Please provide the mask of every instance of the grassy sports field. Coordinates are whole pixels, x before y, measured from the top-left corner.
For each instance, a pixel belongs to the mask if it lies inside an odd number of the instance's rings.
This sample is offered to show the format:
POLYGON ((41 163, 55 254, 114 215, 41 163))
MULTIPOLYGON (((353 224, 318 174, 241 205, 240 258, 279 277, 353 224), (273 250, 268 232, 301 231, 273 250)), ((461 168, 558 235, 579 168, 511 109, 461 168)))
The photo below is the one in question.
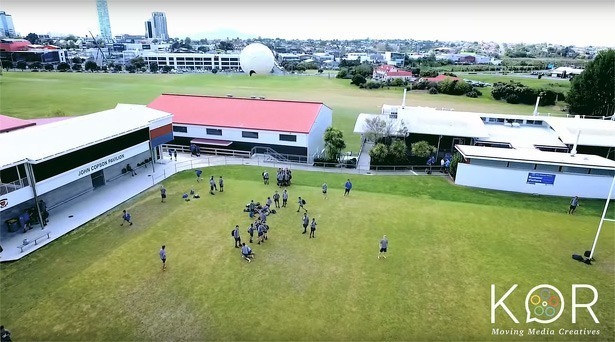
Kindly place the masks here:
MULTIPOLYGON (((223 96, 230 93, 236 96, 264 96, 271 99, 285 99, 321 101, 333 109, 333 125, 343 130, 348 151, 358 152, 361 137, 352 133, 357 115, 361 113, 379 113, 382 104, 401 104, 403 89, 364 90, 350 84, 350 80, 343 80, 325 76, 297 76, 249 77, 243 74, 184 74, 178 75, 78 73, 4 72, 0 79, 0 113, 21 118, 30 118, 54 116, 58 111, 67 115, 81 115, 112 108, 118 103, 148 104, 162 93, 185 93, 223 96)), ((425 92, 410 91, 407 98, 407 105, 452 108, 459 111, 473 111, 499 113, 531 114, 534 107, 526 105, 513 105, 493 100, 488 91, 483 91, 483 96, 474 99, 463 96, 431 95, 425 92)), ((541 108, 541 112, 559 112, 556 107, 541 108)))
MULTIPOLYGON (((553 340, 613 340, 615 333, 615 271, 615 223, 605 223, 597 251, 598 262, 590 266, 571 260, 571 253, 582 252, 592 244, 603 201, 583 201, 576 216, 565 214, 569 200, 456 187, 440 177, 367 176, 352 175, 353 190, 347 199, 342 196, 346 175, 295 171, 290 191, 290 206, 269 217, 270 239, 263 245, 252 245, 257 257, 249 264, 242 260, 229 232, 238 223, 244 240, 249 219, 241 208, 252 199, 262 202, 278 187, 263 185, 259 178, 263 168, 241 166, 207 168, 204 175, 225 176, 225 193, 209 196, 204 183, 196 183, 194 173, 187 171, 165 181, 169 197, 163 205, 155 187, 18 262, 0 265, 0 322, 13 331, 14 340, 458 340, 523 339, 518 336, 492 336, 492 329, 555 329, 553 340), (552 324, 525 323, 524 301, 529 288, 545 283, 558 287, 568 303, 561 318, 552 324), (593 284, 599 292, 599 301, 593 308, 601 323, 595 324, 583 309, 579 309, 577 324, 571 324, 571 283, 593 284), (505 300, 508 307, 522 323, 514 324, 500 307, 495 325, 490 323, 490 284, 496 284, 498 297, 516 283, 520 287, 505 300), (298 196, 306 198, 310 217, 317 218, 316 240, 301 234, 300 217, 293 200, 298 196), (598 336, 558 335, 559 329, 585 329, 600 329, 598 336), (388 259, 377 260, 378 240, 386 233, 390 242, 388 259), (168 247, 168 270, 162 273, 157 253, 163 243, 168 247), (193 185, 203 197, 185 203, 179 196, 193 185), (133 214, 134 226, 120 227, 120 210, 127 209, 133 214), (329 199, 322 198, 320 183, 329 183, 329 199)), ((579 302, 588 302, 592 296, 580 289, 579 302)), ((523 335, 530 340, 545 338, 523 335)))

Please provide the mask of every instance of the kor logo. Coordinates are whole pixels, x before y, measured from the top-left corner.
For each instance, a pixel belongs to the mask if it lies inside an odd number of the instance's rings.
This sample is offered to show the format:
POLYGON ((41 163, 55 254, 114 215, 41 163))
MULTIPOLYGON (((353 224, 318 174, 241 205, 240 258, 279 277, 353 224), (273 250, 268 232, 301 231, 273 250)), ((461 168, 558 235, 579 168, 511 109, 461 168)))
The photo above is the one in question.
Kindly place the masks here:
MULTIPOLYGON (((554 286, 547 284, 541 284, 533 288, 528 292, 524 303, 527 316, 526 322, 536 322, 544 324, 554 322, 562 315, 565 305, 564 295, 554 286)), ((572 284, 572 323, 576 323, 578 308, 584 308, 588 311, 595 323, 600 323, 591 307, 598 301, 598 292, 594 286, 586 284, 572 284), (593 293, 593 300, 589 303, 577 303, 577 289, 580 288, 590 289, 593 293)), ((506 305, 504 300, 519 286, 515 283, 503 296, 496 301, 496 289, 494 283, 491 286, 491 323, 496 323, 495 312, 498 307, 501 307, 516 324, 520 322, 506 305)))

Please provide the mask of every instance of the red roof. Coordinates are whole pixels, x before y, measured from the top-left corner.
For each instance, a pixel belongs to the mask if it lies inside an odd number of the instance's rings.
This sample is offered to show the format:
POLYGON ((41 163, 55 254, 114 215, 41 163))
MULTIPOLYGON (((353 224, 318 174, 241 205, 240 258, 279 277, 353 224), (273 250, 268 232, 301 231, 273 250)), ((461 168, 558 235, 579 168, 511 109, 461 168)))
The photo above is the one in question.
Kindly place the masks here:
POLYGON ((430 77, 424 78, 422 78, 430 82, 433 82, 437 83, 443 81, 448 78, 452 80, 461 80, 458 78, 449 76, 441 74, 437 76, 429 78, 430 77))
POLYGON ((35 125, 35 123, 17 118, 1 115, 0 116, 0 133, 8 132, 10 131, 35 125))
POLYGON ((173 114, 173 123, 221 127, 303 133, 309 133, 324 103, 312 102, 222 97, 173 94, 163 94, 150 103, 147 107, 168 112, 173 114))
POLYGON ((391 71, 387 72, 387 76, 407 77, 411 77, 413 76, 412 72, 403 70, 399 70, 397 71, 391 71))

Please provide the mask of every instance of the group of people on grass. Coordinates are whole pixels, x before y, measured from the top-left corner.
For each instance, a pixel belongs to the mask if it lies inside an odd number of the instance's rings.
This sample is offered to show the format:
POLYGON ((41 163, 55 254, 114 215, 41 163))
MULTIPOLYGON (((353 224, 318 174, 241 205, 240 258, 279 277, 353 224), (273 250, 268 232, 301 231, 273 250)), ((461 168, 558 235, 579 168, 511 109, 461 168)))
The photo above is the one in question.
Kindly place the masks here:
MULTIPOLYGON (((275 206, 276 209, 287 207, 288 203, 289 194, 287 189, 283 189, 281 194, 277 189, 272 196, 268 197, 263 206, 258 202, 250 201, 245 210, 249 213, 250 218, 254 220, 247 229, 249 236, 249 243, 253 243, 255 232, 256 236, 257 244, 262 244, 268 240, 268 234, 270 227, 267 223, 267 217, 271 214, 277 213, 271 206, 275 206), (283 201, 280 205, 280 197, 283 201)), ((307 203, 304 198, 298 195, 297 206, 298 204, 297 212, 305 211, 301 220, 301 224, 303 228, 302 234, 308 234, 307 227, 310 226, 309 238, 316 238, 315 233, 317 226, 317 222, 315 217, 310 220, 306 206, 307 203)), ((255 254, 251 247, 243 241, 242 243, 239 224, 231 232, 234 242, 234 247, 240 249, 242 257, 249 262, 254 258, 255 254)), ((214 191, 223 192, 224 186, 224 181, 221 175, 217 183, 212 175, 209 180, 210 186, 210 193, 214 194, 214 191)), ((379 243, 379 251, 378 258, 386 258, 385 254, 388 247, 388 240, 385 235, 379 243)), ((162 270, 166 270, 166 264, 167 254, 166 247, 164 244, 159 251, 159 256, 162 262, 162 270)), ((122 218, 122 226, 126 223, 129 225, 133 225, 132 217, 128 211, 123 209, 122 218)), ((344 185, 344 197, 349 196, 353 186, 351 181, 348 178, 344 185)), ((161 202, 165 202, 167 197, 167 190, 162 184, 160 190, 161 202)), ((278 169, 278 175, 282 175, 282 181, 284 175, 288 175, 290 180, 291 171, 287 169, 278 169)), ((327 199, 328 188, 327 184, 323 182, 322 187, 323 196, 327 199)), ((198 183, 202 180, 202 170, 195 170, 198 183)), ((266 170, 263 174, 264 184, 268 184, 268 175, 266 170)), ((192 187, 190 195, 197 195, 192 187)))

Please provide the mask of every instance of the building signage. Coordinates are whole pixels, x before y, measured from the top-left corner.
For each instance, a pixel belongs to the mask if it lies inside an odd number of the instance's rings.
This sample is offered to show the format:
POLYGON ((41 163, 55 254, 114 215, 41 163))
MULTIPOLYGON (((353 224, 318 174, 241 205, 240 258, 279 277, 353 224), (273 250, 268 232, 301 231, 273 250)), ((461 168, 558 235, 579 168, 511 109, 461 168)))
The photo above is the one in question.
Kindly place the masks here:
POLYGON ((86 167, 79 170, 78 172, 78 176, 81 177, 90 173, 98 171, 114 164, 123 160, 125 156, 123 152, 119 154, 115 155, 102 160, 97 161, 86 167))
POLYGON ((535 173, 530 172, 528 175, 527 180, 527 184, 537 184, 554 185, 555 178, 556 174, 535 173))

